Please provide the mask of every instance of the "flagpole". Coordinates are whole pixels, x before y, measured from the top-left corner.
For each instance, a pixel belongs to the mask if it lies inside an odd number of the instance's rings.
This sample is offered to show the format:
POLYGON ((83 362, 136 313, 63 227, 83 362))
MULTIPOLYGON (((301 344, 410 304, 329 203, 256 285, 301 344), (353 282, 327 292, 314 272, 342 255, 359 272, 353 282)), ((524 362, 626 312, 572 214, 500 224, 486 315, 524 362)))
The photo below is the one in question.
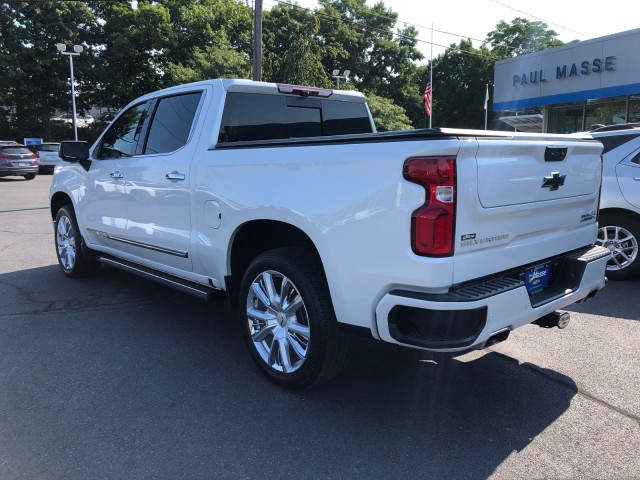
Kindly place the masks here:
POLYGON ((485 128, 483 129, 487 130, 487 123, 488 105, 487 107, 489 97, 488 88, 488 84, 486 84, 486 93, 484 106, 485 114, 485 128))
POLYGON ((430 58, 430 74, 431 96, 431 106, 429 118, 429 127, 431 130, 432 126, 433 110, 434 112, 433 105, 434 105, 433 100, 434 96, 433 95, 434 88, 433 81, 433 24, 432 22, 431 33, 431 49, 430 58))

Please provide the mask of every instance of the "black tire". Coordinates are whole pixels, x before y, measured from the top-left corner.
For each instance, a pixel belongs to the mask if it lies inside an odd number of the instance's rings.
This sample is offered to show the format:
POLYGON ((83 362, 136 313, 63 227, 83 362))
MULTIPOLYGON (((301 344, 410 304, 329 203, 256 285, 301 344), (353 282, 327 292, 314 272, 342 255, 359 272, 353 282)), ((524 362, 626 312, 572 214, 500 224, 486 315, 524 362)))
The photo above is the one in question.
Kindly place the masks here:
POLYGON ((88 276, 93 274, 99 269, 100 265, 83 243, 72 206, 70 205, 65 205, 58 210, 54 224, 55 228, 54 232, 55 240, 56 253, 59 265, 63 273, 70 278, 79 278, 88 276))
POLYGON ((302 389, 320 384, 334 377, 342 371, 349 361, 351 351, 349 335, 339 329, 325 279, 318 261, 303 250, 296 248, 283 248, 265 252, 254 259, 246 270, 241 283, 238 310, 244 338, 253 359, 265 375, 280 386, 292 389, 302 389))
POLYGON ((612 280, 626 280, 636 277, 640 271, 640 253, 638 249, 640 242, 640 222, 636 219, 626 215, 617 213, 602 213, 599 218, 599 227, 597 244, 604 246, 610 249, 613 254, 612 259, 607 263, 606 276, 612 280))
POLYGON ((33 180, 36 176, 36 174, 34 173, 30 173, 26 175, 24 175, 24 178, 27 180, 33 180))

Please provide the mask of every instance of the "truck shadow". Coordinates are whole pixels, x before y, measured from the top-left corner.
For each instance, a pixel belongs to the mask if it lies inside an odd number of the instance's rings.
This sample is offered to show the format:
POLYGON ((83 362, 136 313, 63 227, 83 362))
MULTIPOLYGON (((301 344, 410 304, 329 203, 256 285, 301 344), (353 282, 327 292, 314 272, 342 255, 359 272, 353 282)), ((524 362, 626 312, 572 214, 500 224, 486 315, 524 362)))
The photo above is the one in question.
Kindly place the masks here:
POLYGON ((345 372, 333 381, 304 392, 290 392, 274 386, 259 373, 245 350, 237 323, 223 297, 207 303, 109 268, 96 277, 80 281, 65 280, 56 265, 0 275, 0 288, 7 294, 0 297, 0 364, 12 367, 0 369, 0 431, 13 441, 4 447, 2 472, 21 472, 27 477, 71 478, 128 478, 487 478, 512 454, 525 448, 567 410, 577 390, 573 380, 553 371, 554 380, 496 353, 459 358, 438 366, 426 353, 355 338, 353 360, 345 372))
POLYGON ((638 293, 640 290, 640 279, 635 280, 619 281, 608 281, 605 288, 600 291, 597 295, 587 302, 580 304, 574 304, 564 309, 568 311, 613 317, 623 319, 640 321, 640 297, 638 293))

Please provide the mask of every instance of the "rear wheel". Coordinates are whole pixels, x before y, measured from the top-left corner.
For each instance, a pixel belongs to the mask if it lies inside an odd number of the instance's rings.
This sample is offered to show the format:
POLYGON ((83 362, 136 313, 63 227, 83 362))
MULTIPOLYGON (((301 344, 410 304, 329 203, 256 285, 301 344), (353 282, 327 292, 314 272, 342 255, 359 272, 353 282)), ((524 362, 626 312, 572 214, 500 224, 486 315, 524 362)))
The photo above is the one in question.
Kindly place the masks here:
POLYGON ((348 335, 339 330, 321 267, 302 250, 294 248, 284 248, 266 252, 258 256, 249 266, 242 280, 239 311, 244 337, 252 357, 265 375, 278 384, 287 388, 300 389, 319 384, 330 379, 339 373, 348 362, 350 352, 348 335))
POLYGON ((638 253, 640 238, 640 223, 635 219, 628 216, 617 214, 605 214, 600 214, 599 223, 600 227, 598 233, 597 243, 607 248, 612 252, 612 256, 607 265, 606 274, 609 279, 616 280, 624 280, 632 278, 637 275, 640 270, 640 261, 638 257, 638 253))
POLYGON ((36 174, 34 173, 30 173, 26 175, 24 175, 24 178, 27 180, 33 180, 36 176, 36 174))
POLYGON ((73 209, 70 205, 65 205, 58 210, 55 222, 55 234, 56 252, 59 264, 61 269, 65 275, 71 278, 78 278, 90 275, 96 272, 99 268, 100 264, 88 253, 88 249, 82 249, 82 240, 75 217, 73 209))

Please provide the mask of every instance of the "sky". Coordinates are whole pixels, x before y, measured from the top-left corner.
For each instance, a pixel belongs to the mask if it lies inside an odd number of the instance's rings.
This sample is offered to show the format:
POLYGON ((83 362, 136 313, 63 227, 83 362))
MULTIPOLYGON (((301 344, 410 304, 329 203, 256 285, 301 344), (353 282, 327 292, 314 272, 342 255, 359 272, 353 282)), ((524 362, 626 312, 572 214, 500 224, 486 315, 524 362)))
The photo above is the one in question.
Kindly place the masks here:
MULTIPOLYGON (((431 54, 431 27, 433 23, 433 57, 443 53, 446 47, 453 43, 459 43, 461 38, 471 38, 475 47, 479 47, 485 37, 502 19, 510 23, 517 16, 533 21, 543 21, 558 33, 558 38, 565 42, 576 40, 586 40, 633 29, 640 28, 640 0, 612 0, 597 2, 591 2, 571 0, 536 0, 529 2, 518 0, 464 0, 460 1, 424 0, 383 0, 384 4, 398 14, 399 21, 414 25, 418 30, 418 48, 426 58, 421 63, 426 63, 431 54), (596 8, 600 4, 604 8, 596 8)), ((317 7, 317 0, 296 0, 301 6, 312 9, 317 7)), ((276 0, 262 0, 266 9, 276 4, 276 0)), ((373 5, 375 1, 367 0, 367 5, 373 5)), ((292 4, 294 0, 283 0, 292 4)))

